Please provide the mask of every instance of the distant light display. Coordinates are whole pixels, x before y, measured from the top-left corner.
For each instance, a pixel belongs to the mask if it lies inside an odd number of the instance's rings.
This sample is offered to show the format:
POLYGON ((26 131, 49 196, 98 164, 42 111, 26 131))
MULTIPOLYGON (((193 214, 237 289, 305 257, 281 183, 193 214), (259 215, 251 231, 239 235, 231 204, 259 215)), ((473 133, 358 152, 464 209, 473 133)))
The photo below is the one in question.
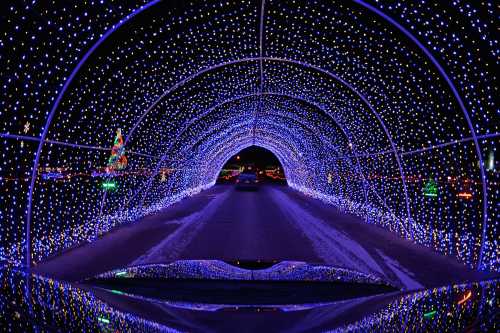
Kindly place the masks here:
POLYGON ((80 242, 89 241, 117 225, 130 222, 213 185, 224 163, 246 146, 259 145, 273 152, 280 160, 289 185, 399 234, 477 268, 497 271, 499 179, 495 158, 500 139, 498 106, 495 102, 499 49, 494 2, 349 1, 329 0, 130 1, 61 2, 53 0, 9 5, 1 14, 0 54, 2 93, 0 104, 2 157, 0 161, 0 258, 21 265, 29 265, 80 242), (428 197, 423 190, 430 176, 436 184, 437 196, 428 197), (116 147, 109 147, 116 128, 122 129, 116 147), (102 186, 111 176, 117 187, 110 192, 102 186), (108 161, 115 171, 107 176, 108 161))
POLYGON ((117 185, 115 181, 109 181, 109 180, 102 183, 102 188, 106 190, 115 190, 117 187, 117 185))

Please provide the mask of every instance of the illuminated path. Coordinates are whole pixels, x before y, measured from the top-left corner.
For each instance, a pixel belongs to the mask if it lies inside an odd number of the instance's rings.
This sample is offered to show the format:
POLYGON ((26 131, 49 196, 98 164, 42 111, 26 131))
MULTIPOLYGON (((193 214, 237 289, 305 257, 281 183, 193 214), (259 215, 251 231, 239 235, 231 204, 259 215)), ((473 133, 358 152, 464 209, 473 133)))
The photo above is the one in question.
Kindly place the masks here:
POLYGON ((297 260, 335 265, 384 276, 388 280, 406 289, 440 286, 456 282, 485 279, 488 275, 472 271, 454 260, 435 253, 430 250, 401 239, 382 228, 367 224, 353 217, 340 214, 331 207, 284 186, 262 186, 258 192, 236 191, 233 186, 221 185, 184 200, 156 214, 130 226, 123 227, 106 235, 100 240, 66 252, 35 267, 36 272, 66 280, 76 280, 127 265, 168 262, 179 259, 259 260, 266 261, 297 260))

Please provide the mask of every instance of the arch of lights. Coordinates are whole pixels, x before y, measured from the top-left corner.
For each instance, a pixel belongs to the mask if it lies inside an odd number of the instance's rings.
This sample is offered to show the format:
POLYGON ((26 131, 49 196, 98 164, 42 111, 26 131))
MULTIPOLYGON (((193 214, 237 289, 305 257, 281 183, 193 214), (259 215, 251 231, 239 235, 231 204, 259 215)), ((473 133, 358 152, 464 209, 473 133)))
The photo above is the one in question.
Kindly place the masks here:
POLYGON ((97 237, 121 224, 130 222, 213 185, 220 169, 233 154, 248 146, 259 145, 272 151, 283 164, 289 185, 414 241, 480 269, 498 270, 497 255, 498 175, 495 156, 500 137, 497 105, 494 100, 499 48, 494 31, 494 2, 468 3, 456 0, 448 4, 399 1, 254 0, 202 1, 141 1, 92 1, 69 4, 56 1, 12 6, 3 13, 0 46, 2 84, 1 117, 2 160, 0 164, 1 204, 0 258, 28 266, 62 250, 97 237), (105 171, 117 129, 121 130, 127 166, 114 172, 105 171))

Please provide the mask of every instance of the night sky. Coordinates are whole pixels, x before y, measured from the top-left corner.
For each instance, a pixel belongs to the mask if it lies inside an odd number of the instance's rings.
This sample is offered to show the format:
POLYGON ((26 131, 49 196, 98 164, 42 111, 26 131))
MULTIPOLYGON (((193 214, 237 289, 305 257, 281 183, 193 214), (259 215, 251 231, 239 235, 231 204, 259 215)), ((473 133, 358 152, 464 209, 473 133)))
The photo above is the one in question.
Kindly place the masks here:
POLYGON ((223 168, 227 168, 229 166, 237 164, 238 165, 254 165, 259 169, 263 169, 270 166, 278 166, 282 168, 281 164, 275 155, 270 151, 264 148, 256 146, 252 146, 242 150, 238 153, 230 158, 223 168), (241 157, 238 161, 237 156, 241 157))

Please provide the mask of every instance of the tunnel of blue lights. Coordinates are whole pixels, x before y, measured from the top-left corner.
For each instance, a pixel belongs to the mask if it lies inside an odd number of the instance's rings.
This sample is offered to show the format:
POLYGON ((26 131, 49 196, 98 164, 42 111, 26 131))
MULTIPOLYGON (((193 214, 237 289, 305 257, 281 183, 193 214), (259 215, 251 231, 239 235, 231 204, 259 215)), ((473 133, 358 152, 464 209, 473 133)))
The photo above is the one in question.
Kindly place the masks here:
POLYGON ((498 108, 495 102, 499 47, 494 31, 496 5, 492 1, 472 2, 339 0, 105 1, 55 2, 16 3, 1 13, 3 33, 0 37, 2 87, 0 136, 2 151, 0 167, 0 255, 3 260, 28 266, 82 242, 90 241, 118 226, 133 221, 213 185, 222 166, 235 153, 255 144, 273 152, 283 165, 289 186, 400 235, 479 269, 498 271, 497 227, 499 174, 495 159, 500 138, 498 108))

